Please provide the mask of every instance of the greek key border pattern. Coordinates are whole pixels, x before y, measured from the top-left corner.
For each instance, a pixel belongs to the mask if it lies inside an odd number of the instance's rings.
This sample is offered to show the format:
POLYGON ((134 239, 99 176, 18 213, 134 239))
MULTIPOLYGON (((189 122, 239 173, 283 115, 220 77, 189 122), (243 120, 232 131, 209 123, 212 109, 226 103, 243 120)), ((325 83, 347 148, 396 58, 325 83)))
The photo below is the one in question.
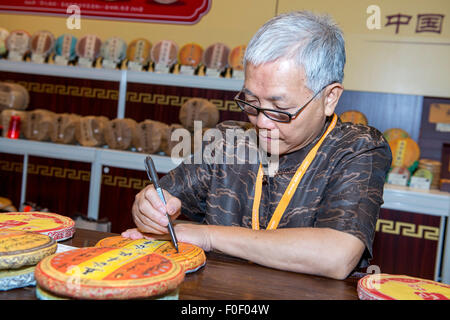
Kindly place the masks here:
MULTIPOLYGON (((26 81, 19 81, 7 80, 5 81, 18 83, 26 88, 29 92, 61 95, 78 97, 113 100, 117 102, 119 95, 119 91, 111 89, 85 87, 83 86, 67 85, 26 81)), ((180 107, 188 100, 193 97, 185 96, 169 95, 154 93, 127 91, 126 96, 126 101, 137 103, 175 106, 180 107)), ((217 107, 219 111, 242 112, 241 110, 233 100, 211 99, 207 99, 217 107)))
MULTIPOLYGON (((43 176, 61 178, 73 180, 78 180, 89 182, 90 180, 90 171, 68 168, 64 168, 52 166, 29 164, 28 167, 28 174, 39 175, 43 176)), ((150 183, 147 179, 142 179, 104 174, 102 176, 102 184, 109 186, 125 188, 130 188, 140 190, 150 183)), ((23 163, 19 162, 0 160, 0 171, 13 172, 21 173, 23 168, 23 163)))
POLYGON ((400 221, 395 221, 383 219, 378 219, 376 226, 376 231, 379 232, 390 234, 429 240, 438 241, 439 239, 440 228, 424 225, 417 225, 413 223, 404 222, 400 221))

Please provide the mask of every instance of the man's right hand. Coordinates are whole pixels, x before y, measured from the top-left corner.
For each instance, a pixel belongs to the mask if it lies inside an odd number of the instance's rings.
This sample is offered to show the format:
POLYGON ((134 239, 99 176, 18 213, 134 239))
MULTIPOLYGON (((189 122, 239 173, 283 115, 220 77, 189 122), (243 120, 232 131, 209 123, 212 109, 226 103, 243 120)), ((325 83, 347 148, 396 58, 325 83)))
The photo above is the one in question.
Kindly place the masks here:
POLYGON ((167 205, 165 206, 156 191, 153 185, 149 185, 138 193, 135 198, 132 208, 132 216, 138 230, 143 233, 160 234, 166 234, 169 232, 167 227, 168 223, 168 220, 165 213, 168 213, 172 220, 176 219, 181 214, 181 201, 177 198, 173 196, 167 191, 163 190, 164 195, 167 205))

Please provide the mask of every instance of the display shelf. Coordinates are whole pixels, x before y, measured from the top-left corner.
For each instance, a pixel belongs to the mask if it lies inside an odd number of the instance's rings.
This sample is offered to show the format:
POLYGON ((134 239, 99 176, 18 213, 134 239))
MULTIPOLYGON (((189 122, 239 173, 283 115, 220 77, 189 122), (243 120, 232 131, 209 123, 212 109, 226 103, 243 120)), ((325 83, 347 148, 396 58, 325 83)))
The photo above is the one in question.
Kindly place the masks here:
POLYGON ((32 74, 62 77, 124 82, 142 83, 151 84, 173 86, 200 88, 233 91, 238 91, 242 88, 243 80, 217 77, 201 76, 174 74, 167 74, 143 71, 113 70, 98 68, 87 68, 76 66, 63 66, 48 64, 38 64, 30 62, 16 62, 5 60, 0 60, 0 71, 32 74))
MULTIPOLYGON (((28 155, 67 160, 86 162, 90 162, 101 170, 101 166, 108 166, 138 170, 145 170, 144 165, 144 159, 146 154, 135 152, 114 150, 105 148, 94 148, 71 145, 65 145, 46 142, 39 142, 20 139, 16 140, 4 138, 0 138, 0 152, 24 155, 28 155)), ((384 190, 383 203, 382 208, 398 210, 445 217, 450 215, 450 193, 432 190, 426 191, 391 185, 386 184, 384 190)), ((154 162, 159 173, 167 173, 181 163, 182 159, 173 159, 167 156, 153 155, 154 162)), ((91 212, 90 216, 97 217, 97 213, 91 212)))
POLYGON ((450 193, 434 190, 426 190, 414 189, 409 187, 386 184, 384 190, 384 194, 383 199, 385 203, 381 206, 383 208, 416 213, 447 217, 450 216, 450 193))

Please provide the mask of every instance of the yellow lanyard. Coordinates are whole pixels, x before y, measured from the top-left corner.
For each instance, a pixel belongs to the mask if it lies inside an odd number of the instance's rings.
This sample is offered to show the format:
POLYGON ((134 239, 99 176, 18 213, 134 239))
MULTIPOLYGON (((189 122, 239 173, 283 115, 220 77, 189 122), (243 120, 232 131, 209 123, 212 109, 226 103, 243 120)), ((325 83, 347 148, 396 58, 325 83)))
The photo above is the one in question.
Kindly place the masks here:
MULTIPOLYGON (((282 216, 291 200, 297 188, 297 187, 306 171, 314 159, 318 150, 325 138, 334 128, 337 122, 337 115, 334 113, 333 118, 326 131, 320 139, 307 155, 299 167, 291 180, 278 205, 267 227, 267 230, 273 230, 277 228, 282 216)), ((259 211, 262 189, 262 182, 264 174, 263 172, 262 165, 260 164, 256 180, 254 201, 252 211, 252 230, 259 230, 259 211)))

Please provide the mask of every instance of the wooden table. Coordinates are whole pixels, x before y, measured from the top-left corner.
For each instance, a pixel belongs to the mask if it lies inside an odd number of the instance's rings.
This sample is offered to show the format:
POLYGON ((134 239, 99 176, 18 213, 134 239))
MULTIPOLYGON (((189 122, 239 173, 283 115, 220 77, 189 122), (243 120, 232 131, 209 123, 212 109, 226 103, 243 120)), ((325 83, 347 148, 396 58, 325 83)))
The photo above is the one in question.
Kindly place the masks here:
MULTIPOLYGON (((328 279, 323 277, 299 274, 272 269, 248 262, 244 260, 212 252, 207 254, 207 260, 206 265, 195 273, 187 274, 180 288, 179 300, 203 300, 207 299, 220 300, 294 300, 302 299, 311 300, 358 300, 356 288, 359 277, 352 276, 343 281, 328 279)), ((84 247, 93 246, 101 239, 115 234, 81 229, 77 229, 73 238, 62 242, 64 244, 77 247, 84 247)), ((36 300, 35 287, 27 287, 8 291, 0 291, 0 300, 36 300)))

